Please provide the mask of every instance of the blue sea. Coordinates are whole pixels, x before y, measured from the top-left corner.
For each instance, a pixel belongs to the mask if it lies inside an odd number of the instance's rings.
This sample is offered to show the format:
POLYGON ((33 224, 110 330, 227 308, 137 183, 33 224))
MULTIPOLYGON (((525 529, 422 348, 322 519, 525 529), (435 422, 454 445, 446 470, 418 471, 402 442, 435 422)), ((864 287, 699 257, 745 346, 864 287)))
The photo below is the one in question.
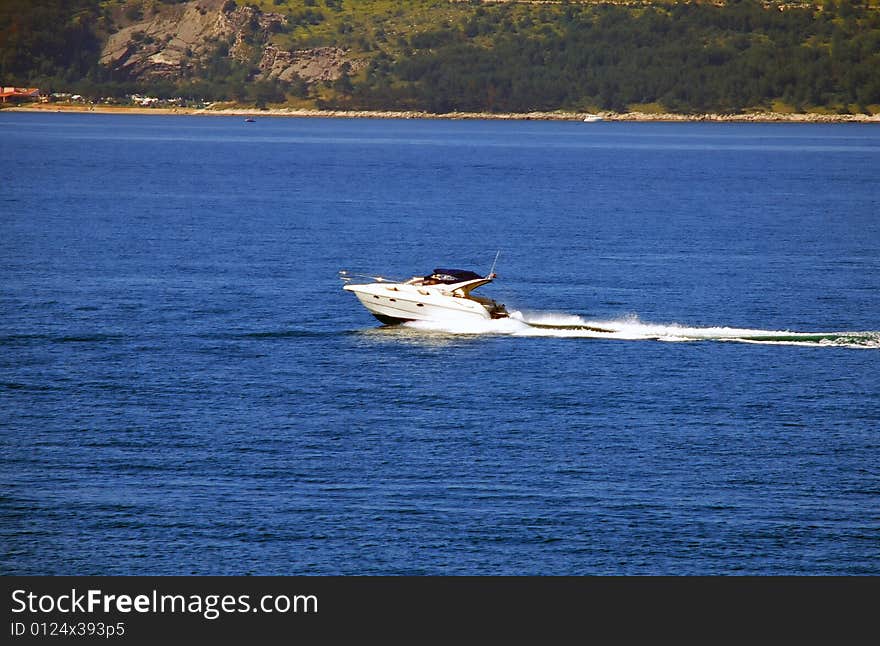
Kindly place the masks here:
POLYGON ((880 126, 864 125, 375 120, 105 115, 0 113, 0 537, 0 573, 51 575, 879 575, 880 556, 880 126), (488 272, 498 251, 497 280, 479 291, 504 303, 515 316, 492 323, 382 326, 342 286, 338 271, 405 279, 443 266, 488 272))

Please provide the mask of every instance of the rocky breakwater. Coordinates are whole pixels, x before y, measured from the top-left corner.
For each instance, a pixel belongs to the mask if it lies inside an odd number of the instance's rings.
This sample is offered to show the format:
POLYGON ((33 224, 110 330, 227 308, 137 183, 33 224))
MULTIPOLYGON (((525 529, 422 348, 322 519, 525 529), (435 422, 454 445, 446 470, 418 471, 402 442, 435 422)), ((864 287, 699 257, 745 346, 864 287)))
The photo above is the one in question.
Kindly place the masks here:
POLYGON ((721 113, 687 114, 628 112, 626 113, 603 113, 605 120, 624 121, 676 121, 699 122, 753 122, 757 123, 780 122, 813 123, 880 123, 880 115, 858 114, 787 113, 771 112, 721 113))
MULTIPOLYGON (((315 109, 279 108, 259 110, 239 107, 214 108, 191 111, 196 114, 233 115, 251 115, 303 117, 416 119, 485 120, 583 121, 588 114, 594 117, 594 113, 567 112, 563 111, 516 113, 461 112, 435 113, 424 111, 393 111, 321 110, 315 109)), ((787 113, 761 112, 732 114, 686 114, 633 112, 619 113, 607 111, 598 113, 599 121, 662 122, 748 122, 761 123, 776 122, 799 123, 871 123, 880 124, 880 115, 849 114, 787 113)))

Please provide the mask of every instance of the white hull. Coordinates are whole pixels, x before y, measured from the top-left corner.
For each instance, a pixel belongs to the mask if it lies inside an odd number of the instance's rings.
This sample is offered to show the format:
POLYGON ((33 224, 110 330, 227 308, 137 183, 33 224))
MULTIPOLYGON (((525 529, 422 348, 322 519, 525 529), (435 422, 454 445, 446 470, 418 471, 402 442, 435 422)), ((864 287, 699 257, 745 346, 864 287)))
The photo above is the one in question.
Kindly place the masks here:
POLYGON ((353 292, 368 311, 385 323, 391 323, 418 320, 443 321, 450 320, 459 320, 463 317, 473 317, 487 320, 493 318, 489 309, 473 297, 453 296, 447 291, 432 287, 410 285, 399 283, 389 284, 371 283, 369 284, 345 285, 343 289, 353 292))

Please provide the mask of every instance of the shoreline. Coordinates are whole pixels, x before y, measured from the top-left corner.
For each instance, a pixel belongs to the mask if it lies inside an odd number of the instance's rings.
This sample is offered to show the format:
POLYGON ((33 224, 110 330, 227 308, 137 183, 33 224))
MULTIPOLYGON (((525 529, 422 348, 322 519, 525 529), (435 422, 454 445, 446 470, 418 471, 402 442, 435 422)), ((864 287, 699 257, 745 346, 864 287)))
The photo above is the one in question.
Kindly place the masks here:
POLYGON ((212 109, 190 108, 151 108, 131 106, 107 106, 39 104, 2 108, 1 112, 114 114, 137 115, 219 116, 260 117, 327 118, 406 119, 456 120, 582 121, 589 116, 599 116, 601 121, 644 122, 708 122, 755 123, 880 123, 880 114, 837 114, 760 112, 733 114, 711 113, 688 115, 684 114, 631 112, 624 113, 602 112, 593 114, 580 112, 543 111, 524 113, 451 112, 442 114, 419 111, 352 111, 285 108, 271 108, 262 110, 254 108, 224 108, 212 109))

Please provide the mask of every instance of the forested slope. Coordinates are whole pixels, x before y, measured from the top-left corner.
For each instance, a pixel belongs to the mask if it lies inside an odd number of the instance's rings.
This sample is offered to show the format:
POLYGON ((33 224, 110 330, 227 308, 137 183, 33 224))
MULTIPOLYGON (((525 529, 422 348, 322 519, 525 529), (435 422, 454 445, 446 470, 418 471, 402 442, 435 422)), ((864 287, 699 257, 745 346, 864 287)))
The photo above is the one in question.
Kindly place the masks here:
POLYGON ((696 2, 612 3, 563 1, 558 3, 353 0, 189 0, 1 0, 0 5, 0 80, 4 83, 76 90, 102 96, 141 92, 323 108, 448 111, 625 110, 634 108, 678 112, 736 112, 749 109, 831 112, 880 112, 880 12, 875 1, 825 0, 820 4, 728 0, 723 4, 696 2), (206 21, 226 22, 202 42, 183 42, 181 20, 196 13, 206 21))

